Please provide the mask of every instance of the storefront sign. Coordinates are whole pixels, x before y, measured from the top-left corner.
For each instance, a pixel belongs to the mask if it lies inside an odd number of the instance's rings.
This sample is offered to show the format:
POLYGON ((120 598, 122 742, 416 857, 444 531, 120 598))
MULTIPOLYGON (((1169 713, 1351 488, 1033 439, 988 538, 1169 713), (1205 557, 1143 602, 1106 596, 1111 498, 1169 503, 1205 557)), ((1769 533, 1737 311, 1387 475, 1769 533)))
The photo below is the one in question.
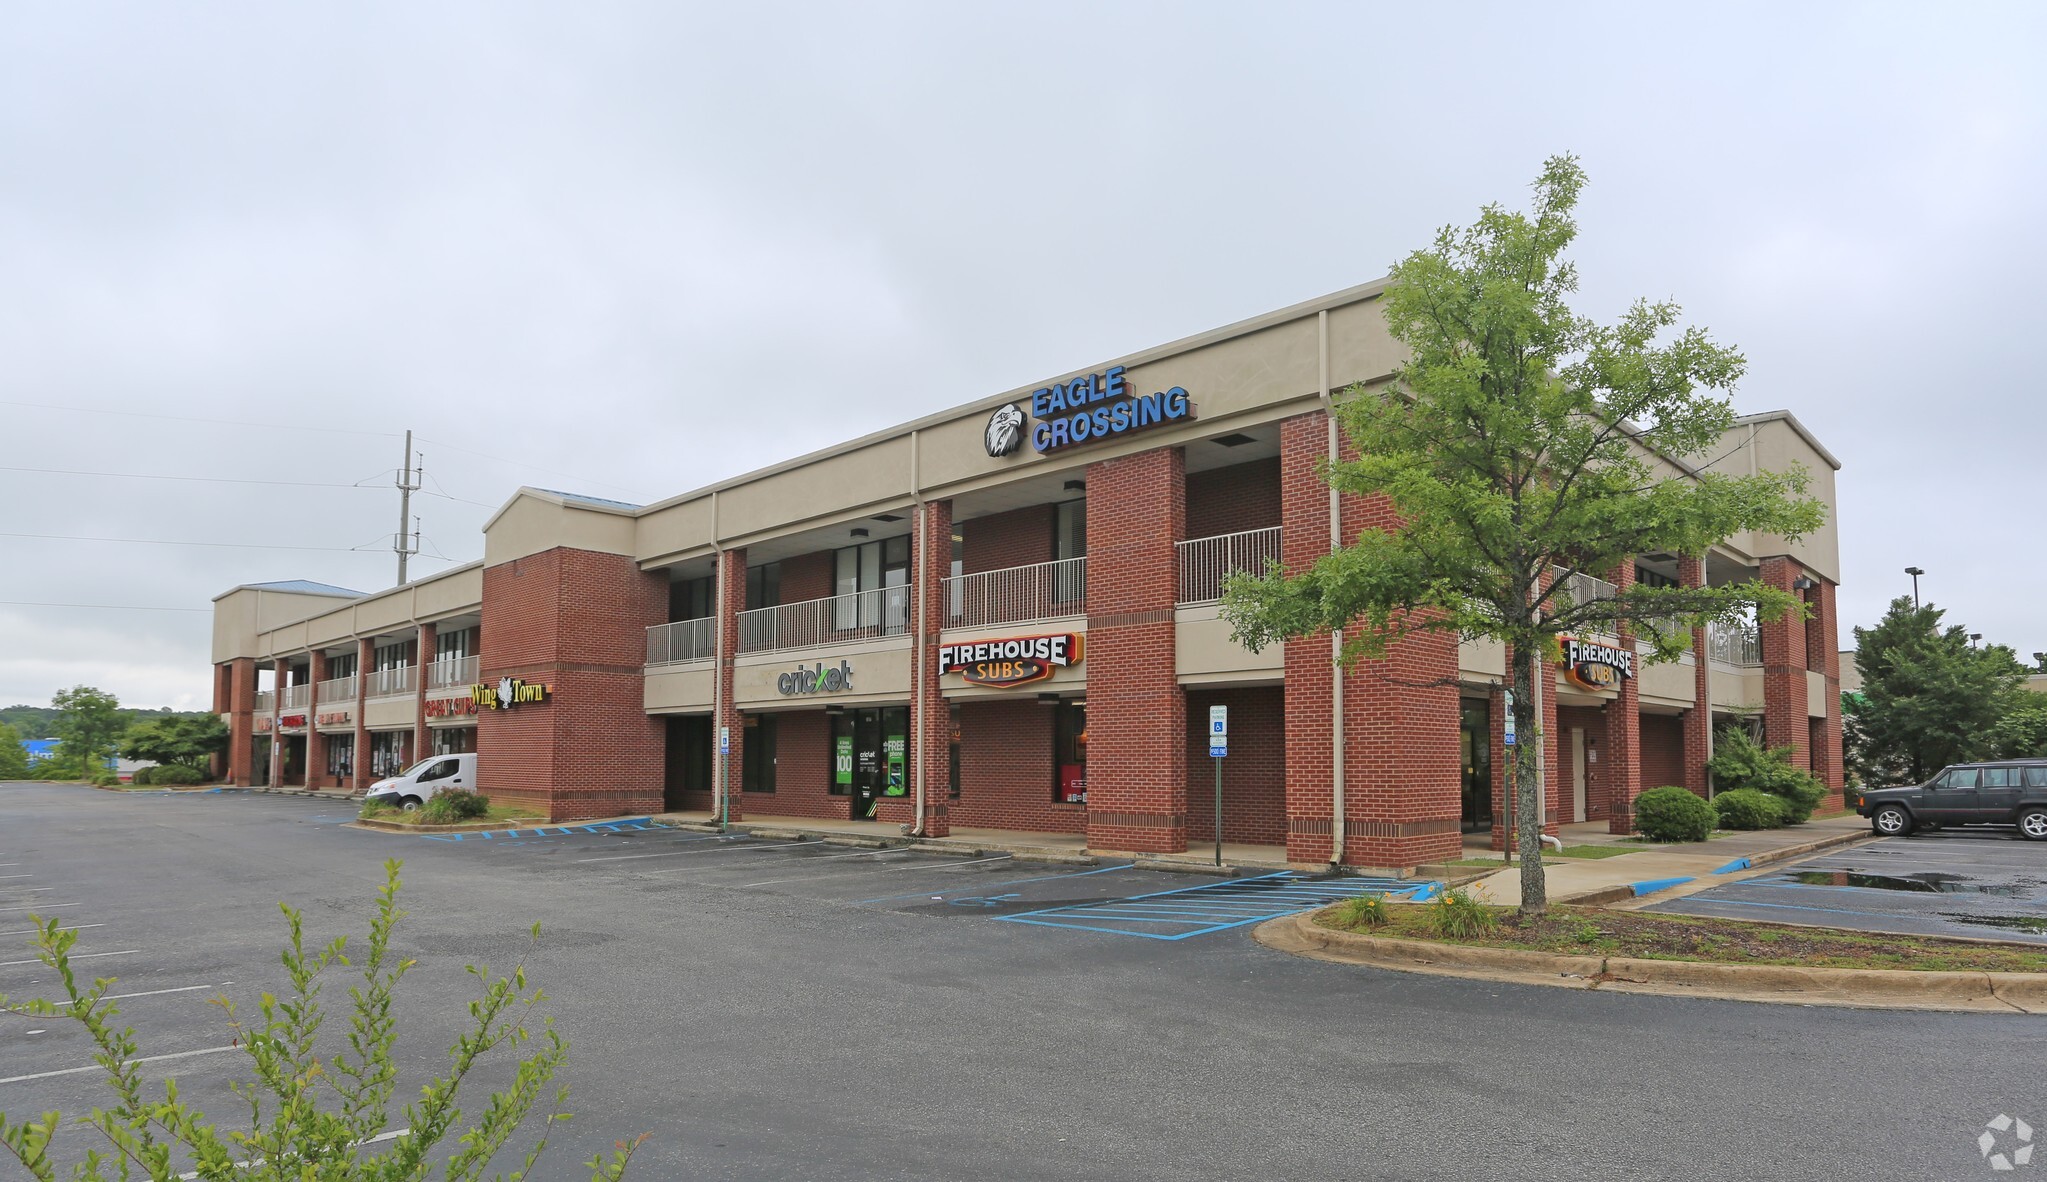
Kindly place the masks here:
POLYGON ((941 674, 958 673, 969 683, 1004 688, 1027 684, 1049 678, 1056 668, 1077 665, 1083 660, 1084 638, 1081 634, 1060 634, 1021 638, 1009 638, 943 646, 939 649, 939 670, 941 674))
POLYGON ((316 722, 318 726, 326 727, 333 726, 343 726, 349 724, 351 720, 350 714, 345 711, 324 713, 316 715, 316 722))
POLYGON ((303 714, 292 714, 279 717, 278 724, 281 728, 303 728, 307 723, 307 716, 303 714))
POLYGON ((506 709, 521 704, 545 702, 551 696, 551 686, 539 683, 530 683, 521 679, 504 677, 494 686, 487 684, 472 685, 470 699, 475 706, 485 709, 506 709))
POLYGON ((480 708, 472 692, 472 697, 462 698, 430 698, 425 701, 424 712, 427 717, 447 717, 477 714, 480 708))
POLYGON ((776 684, 777 692, 784 696, 851 691, 853 672, 849 661, 842 661, 835 667, 828 667, 822 661, 813 667, 799 665, 795 671, 779 675, 776 684))
POLYGON ((266 715, 254 716, 253 723, 254 732, 267 732, 271 730, 273 725, 273 717, 266 715))
POLYGON ((1597 691, 1619 690, 1622 679, 1634 677, 1635 653, 1619 647, 1583 641, 1564 637, 1565 673, 1567 679, 1581 688, 1597 691))
POLYGON ((1044 454, 1084 442, 1112 437, 1175 420, 1195 418, 1195 408, 1186 390, 1178 386, 1146 395, 1136 395, 1126 383, 1124 367, 1115 366, 1099 374, 1089 374, 1033 392, 1029 416, 1015 403, 996 408, 987 424, 984 442, 988 455, 999 458, 1014 453, 1026 433, 1035 451, 1044 454), (1029 418, 1037 421, 1025 432, 1029 418))

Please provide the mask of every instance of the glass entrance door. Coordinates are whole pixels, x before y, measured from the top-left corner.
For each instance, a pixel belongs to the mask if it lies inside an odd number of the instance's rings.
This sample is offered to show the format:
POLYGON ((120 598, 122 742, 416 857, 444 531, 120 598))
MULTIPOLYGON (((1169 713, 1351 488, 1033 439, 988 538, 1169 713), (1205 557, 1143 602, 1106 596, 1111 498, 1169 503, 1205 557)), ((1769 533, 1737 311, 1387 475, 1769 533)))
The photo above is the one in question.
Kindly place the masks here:
POLYGON ((907 709, 902 707, 850 709, 832 718, 832 781, 829 788, 833 794, 850 796, 849 815, 856 820, 873 820, 883 799, 908 795, 906 748, 907 709))
POLYGON ((1490 736, 1490 702, 1485 700, 1467 699, 1461 702, 1460 741, 1462 776, 1462 826, 1465 831, 1490 831, 1493 825, 1493 802, 1490 736))

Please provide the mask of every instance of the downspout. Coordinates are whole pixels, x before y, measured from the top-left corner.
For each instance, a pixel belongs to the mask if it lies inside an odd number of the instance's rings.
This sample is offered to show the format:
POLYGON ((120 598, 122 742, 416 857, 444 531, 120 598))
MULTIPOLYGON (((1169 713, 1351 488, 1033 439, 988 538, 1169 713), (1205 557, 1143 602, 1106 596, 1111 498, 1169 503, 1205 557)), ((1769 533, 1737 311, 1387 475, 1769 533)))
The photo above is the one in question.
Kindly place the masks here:
MULTIPOLYGON (((715 488, 711 494, 711 509, 713 520, 712 538, 714 547, 715 598, 717 625, 714 634, 714 695, 713 740, 724 723, 724 685, 726 678, 726 662, 725 643, 727 618, 730 608, 727 598, 727 563, 719 526, 718 494, 715 488)), ((726 795, 728 791, 729 755, 718 754, 714 762, 714 785, 716 790, 712 810, 719 816, 725 816, 726 795)))
MULTIPOLYGON (((1345 672, 1342 666, 1343 634, 1339 629, 1332 631, 1331 651, 1332 655, 1332 842, 1330 866, 1339 867, 1345 854, 1347 817, 1346 798, 1344 682, 1345 672)), ((1329 362, 1328 311, 1318 312, 1318 352, 1320 396, 1325 411, 1328 459, 1333 466, 1340 459, 1338 430, 1330 385, 1329 362)), ((1329 492, 1330 552, 1335 553, 1342 548, 1340 493, 1332 486, 1329 492)))
POLYGON ((910 435, 910 481, 914 507, 913 519, 916 535, 913 544, 913 560, 915 575, 914 610, 915 620, 911 667, 913 704, 912 747, 914 762, 912 776, 915 811, 909 835, 913 837, 925 837, 927 740, 930 723, 926 713, 931 707, 922 673, 926 655, 926 621, 928 566, 927 504, 922 496, 919 468, 919 432, 913 430, 910 435))

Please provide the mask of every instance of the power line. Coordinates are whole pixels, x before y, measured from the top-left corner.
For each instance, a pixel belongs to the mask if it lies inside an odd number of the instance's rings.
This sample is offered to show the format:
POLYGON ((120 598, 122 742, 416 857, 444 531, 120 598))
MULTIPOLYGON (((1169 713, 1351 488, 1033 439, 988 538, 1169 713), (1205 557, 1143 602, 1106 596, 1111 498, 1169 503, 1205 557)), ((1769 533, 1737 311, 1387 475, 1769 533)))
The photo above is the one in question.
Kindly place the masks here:
POLYGON ((643 495, 639 490, 606 482, 589 480, 582 476, 550 469, 518 460, 497 456, 450 444, 421 437, 419 441, 422 445, 430 445, 498 462, 525 468, 585 484, 591 484, 633 493, 635 495, 643 495))
POLYGON ((24 606, 91 609, 98 610, 133 610, 199 612, 211 612, 213 608, 183 607, 167 607, 144 605, 116 605, 69 603, 30 601, 0 601, 0 606, 24 606))
POLYGON ((444 492, 423 489, 417 491, 424 496, 439 497, 439 498, 479 507, 496 509, 498 506, 453 496, 444 492))
POLYGON ((218 425, 249 427, 277 430, 293 430, 352 435, 395 438, 397 433, 315 426, 250 422, 243 420, 231 420, 76 406, 68 406, 13 400, 0 399, 0 405, 127 417, 135 417, 218 425))
POLYGON ((364 488, 369 486, 357 484, 209 477, 64 470, 0 466, 0 471, 81 476, 200 482, 326 488, 364 488))
POLYGON ((24 538, 50 540, 222 548, 238 548, 268 550, 290 550, 353 553, 362 551, 363 547, 350 548, 194 541, 102 537, 30 533, 0 532, 0 537, 24 538))

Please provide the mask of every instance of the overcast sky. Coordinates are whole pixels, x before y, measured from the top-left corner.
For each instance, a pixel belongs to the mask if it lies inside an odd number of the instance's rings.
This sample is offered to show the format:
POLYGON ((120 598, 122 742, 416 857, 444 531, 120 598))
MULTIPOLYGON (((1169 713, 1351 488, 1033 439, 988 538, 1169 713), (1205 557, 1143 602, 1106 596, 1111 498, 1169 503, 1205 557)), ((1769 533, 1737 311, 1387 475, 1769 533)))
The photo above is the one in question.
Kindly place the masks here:
POLYGON ((2047 24, 2038 5, 1608 5, 982 5, 55 5, 9 2, 0 36, 0 435, 8 467, 303 483, 321 487, 0 472, 0 600, 194 609, 167 612, 0 605, 0 703, 40 703, 72 683, 101 685, 134 706, 206 707, 210 597, 240 582, 305 577, 370 591, 391 584, 398 432, 418 431, 433 494, 415 501, 435 569, 481 557, 480 524, 521 482, 647 501, 972 399, 1372 279, 1434 231, 1494 200, 1520 205, 1545 155, 1578 152, 1592 179, 1581 210, 1582 311, 1610 318, 1637 295, 1668 296, 1751 359, 1738 410, 1792 409, 1840 459, 1843 646, 1925 567, 1925 596, 2021 655, 2047 646, 2040 518, 2042 195, 2047 192, 2047 24), (217 543, 209 547, 26 538, 19 534, 217 543))

